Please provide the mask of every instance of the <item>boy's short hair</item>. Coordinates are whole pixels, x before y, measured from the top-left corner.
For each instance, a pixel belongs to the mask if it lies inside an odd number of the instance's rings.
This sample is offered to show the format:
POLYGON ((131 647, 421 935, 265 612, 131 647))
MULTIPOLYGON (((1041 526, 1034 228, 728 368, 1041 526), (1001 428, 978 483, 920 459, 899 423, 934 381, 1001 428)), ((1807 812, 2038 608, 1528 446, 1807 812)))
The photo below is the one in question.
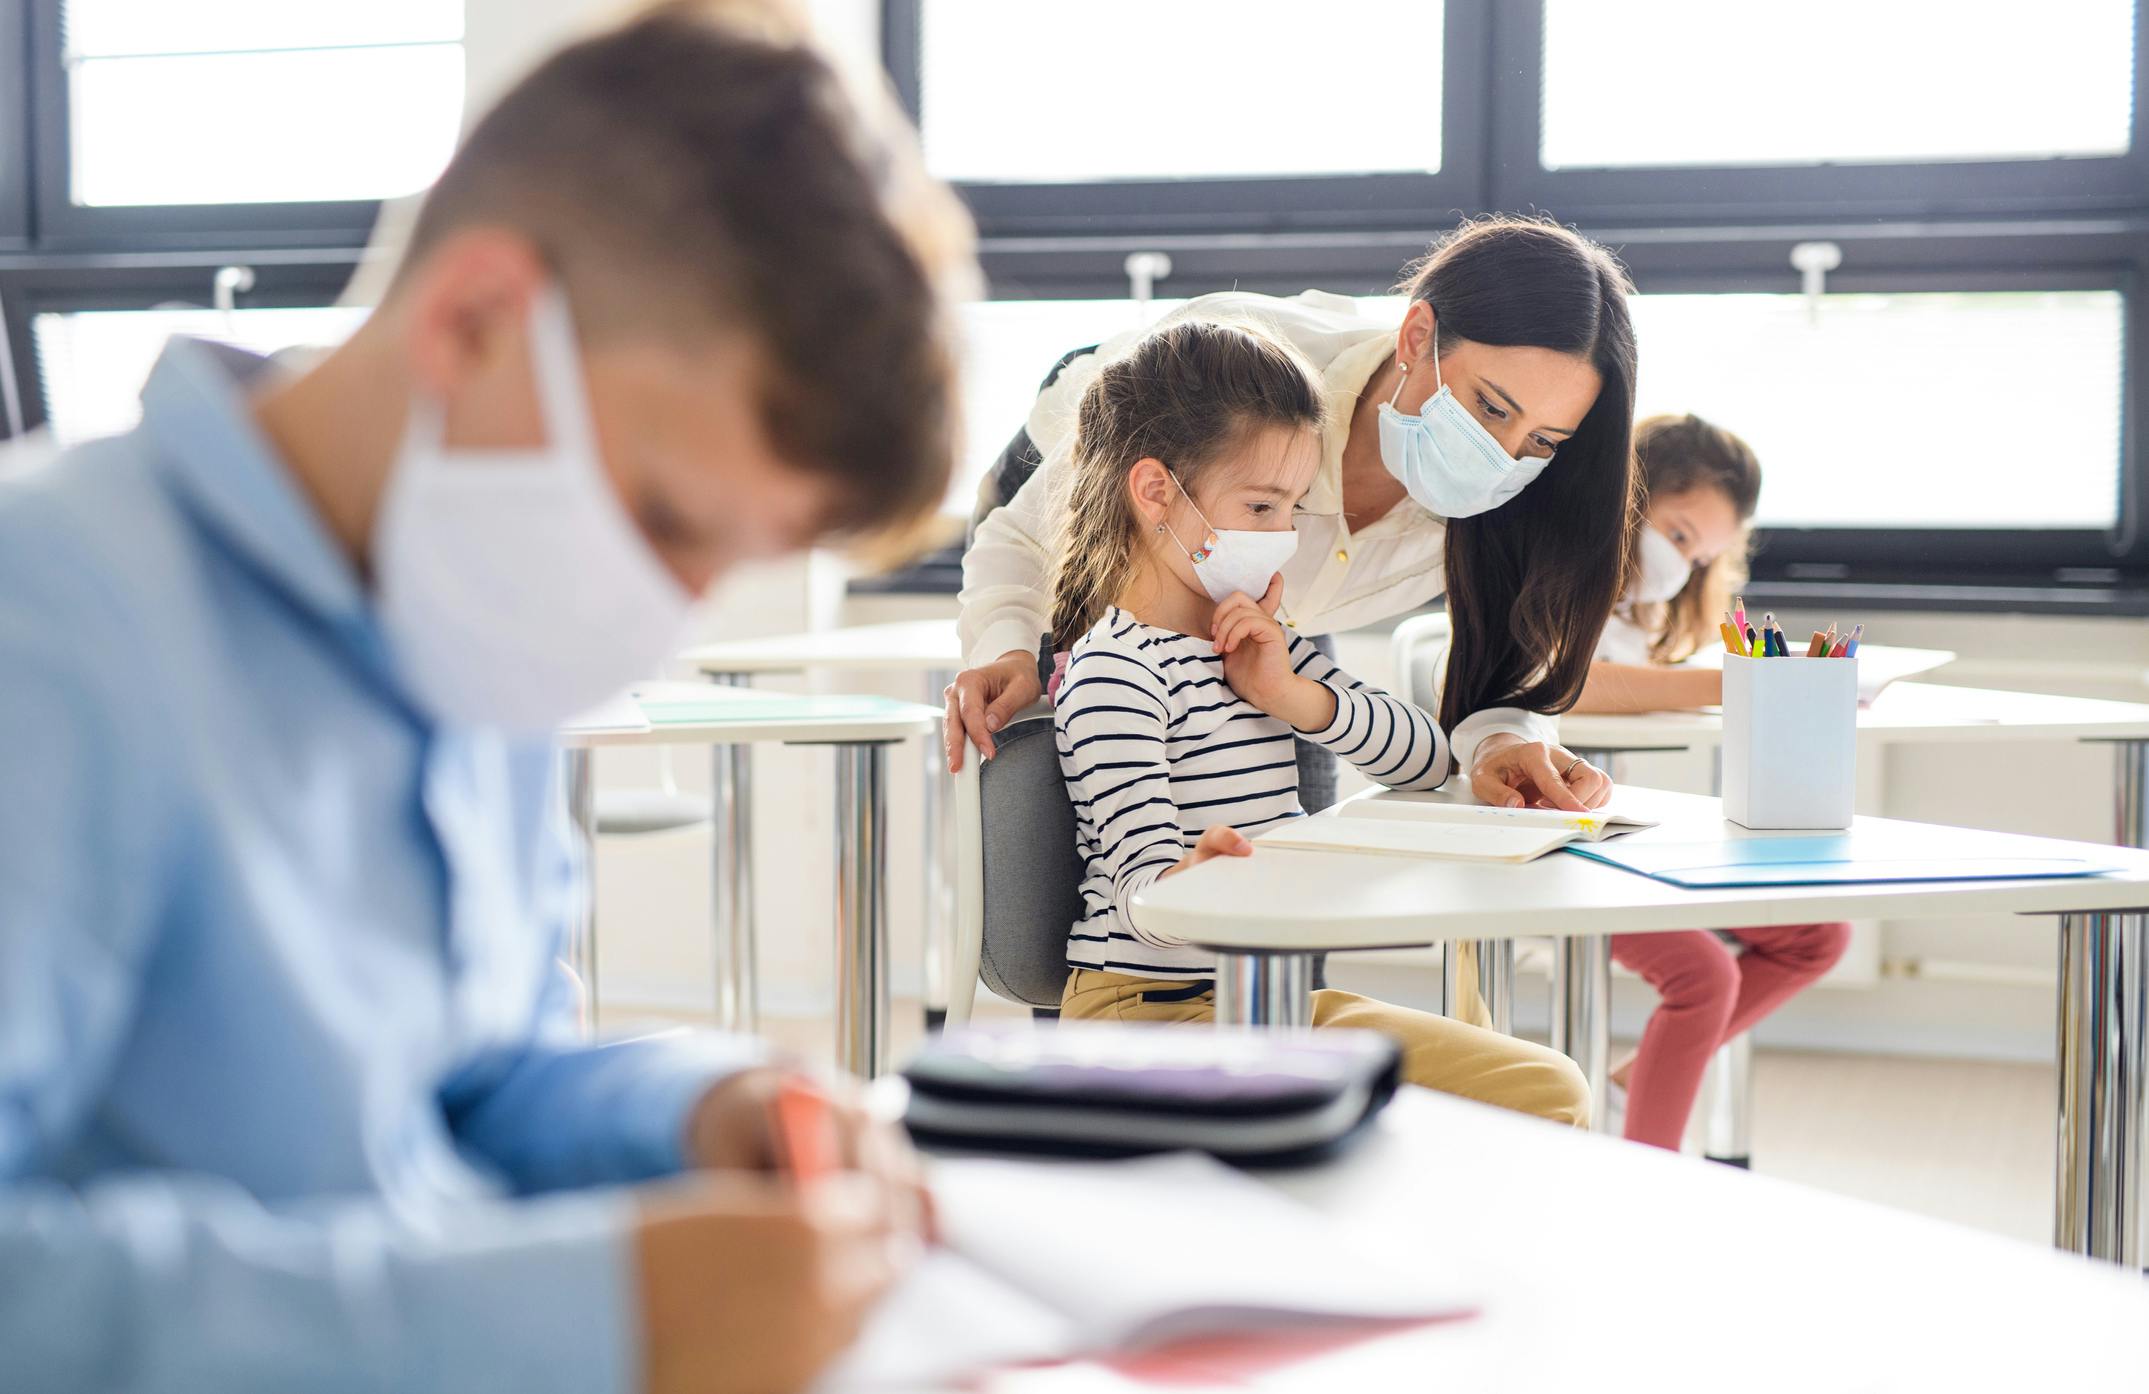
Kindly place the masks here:
POLYGON ((925 174, 913 138, 888 101, 848 91, 827 62, 769 6, 672 2, 647 7, 618 27, 565 47, 513 86, 472 129, 419 210, 398 276, 456 230, 500 226, 529 236, 565 287, 582 333, 592 340, 628 334, 690 338, 715 328, 741 331, 763 357, 762 424, 782 458, 834 485, 834 533, 884 533, 920 521, 942 501, 955 454, 955 364, 952 306, 975 277, 970 223, 951 193, 925 174))

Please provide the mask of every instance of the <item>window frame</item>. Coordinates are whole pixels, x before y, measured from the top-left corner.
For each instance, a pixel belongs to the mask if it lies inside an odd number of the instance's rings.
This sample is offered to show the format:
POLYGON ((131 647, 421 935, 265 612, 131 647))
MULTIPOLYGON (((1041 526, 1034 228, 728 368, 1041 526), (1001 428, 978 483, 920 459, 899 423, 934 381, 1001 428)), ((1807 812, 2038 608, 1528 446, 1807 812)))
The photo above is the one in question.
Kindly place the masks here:
POLYGON ((56 250, 190 250, 364 245, 384 204, 382 200, 100 207, 78 206, 72 199, 71 118, 65 57, 63 0, 28 0, 29 23, 27 61, 34 174, 31 196, 38 246, 56 250))
MULTIPOLYGON (((1229 288, 1289 295, 1312 285, 1345 294, 1378 294, 1459 215, 1493 209, 1547 211, 1618 252, 1642 293, 1796 293, 1789 249, 1803 241, 1834 241, 1845 254, 1825 289, 1841 293, 2099 288, 2124 295, 2119 520, 2113 530, 1937 530, 1917 533, 1915 560, 1906 560, 1901 529, 1777 528, 1764 533, 1754 564, 1754 594, 1838 600, 1863 596, 1910 608, 2149 613, 2149 0, 2135 0, 2136 92, 2132 149, 2119 158, 1726 169, 1543 170, 1540 164, 1543 5, 1450 0, 1443 171, 1471 172, 1471 194, 1412 217, 1345 216, 1308 204, 1293 181, 1276 181, 1277 216, 1260 226, 1233 222, 1210 209, 1133 210, 1088 186, 1058 186, 1025 204, 961 189, 979 215, 982 258, 991 298, 1126 298, 1130 252, 1164 251, 1173 265, 1155 293, 1177 299, 1229 288)), ((885 0, 883 38, 891 77, 916 118, 919 0, 885 0)))
POLYGON ((2065 215, 2143 207, 2149 195, 2149 6, 2135 0, 2134 49, 2135 94, 2130 149, 2124 156, 2013 160, 1832 164, 1754 167, 1642 166, 1625 168, 1546 170, 1541 163, 1545 15, 1542 1, 1498 5, 1491 40, 1497 71, 1516 74, 1516 81, 1494 84, 1489 130, 1492 207, 1557 209, 1561 218, 1588 223, 1667 218, 1683 221, 1872 217, 1914 218, 2004 214, 2065 215))
MULTIPOLYGON (((1486 176, 1479 156, 1486 138, 1491 14, 1497 0, 1446 0, 1443 19, 1442 142, 1440 169, 1435 173, 1020 184, 955 182, 984 237, 1075 235, 1104 228, 1155 233, 1287 232, 1306 228, 1395 228, 1451 221, 1456 211, 1483 203, 1486 176)), ((901 103, 915 125, 921 118, 923 0, 882 0, 882 58, 901 103)))
MULTIPOLYGON (((1902 530, 1875 528, 1773 528, 1758 534, 1754 586, 1939 587, 2149 586, 2149 448, 2149 302, 2149 220, 2076 220, 2001 226, 1976 222, 1747 228, 1585 227, 1579 230, 1617 251, 1642 293, 1799 293, 1799 279, 1789 262, 1790 247, 1809 240, 1832 240, 1844 249, 1844 265, 1828 277, 1828 293, 1892 293, 2101 289, 2121 292, 2124 306, 2118 521, 2113 529, 1938 529, 1917 531, 1918 561, 1905 563, 1902 530)), ((1134 249, 1166 250, 1174 262, 1167 293, 1175 299, 1230 289, 1289 295, 1312 285, 1350 296, 1388 293, 1398 268, 1424 250, 1424 240, 1410 233, 1258 240, 1149 237, 990 239, 980 249, 991 299, 1123 298, 1128 293, 1123 260, 1134 249)))
POLYGON ((237 297, 235 308, 316 307, 336 304, 360 264, 357 249, 312 250, 299 252, 228 249, 157 257, 99 254, 67 256, 0 257, 0 333, 7 363, 12 363, 21 431, 34 431, 46 424, 48 414, 32 329, 37 315, 102 310, 146 310, 175 303, 210 305, 213 277, 222 266, 243 265, 255 272, 255 288, 237 297))
POLYGON ((28 247, 32 233, 29 180, 32 101, 26 76, 30 20, 27 10, 18 10, 10 17, 13 22, 0 22, 0 82, 13 78, 12 95, 0 100, 0 250, 28 247))

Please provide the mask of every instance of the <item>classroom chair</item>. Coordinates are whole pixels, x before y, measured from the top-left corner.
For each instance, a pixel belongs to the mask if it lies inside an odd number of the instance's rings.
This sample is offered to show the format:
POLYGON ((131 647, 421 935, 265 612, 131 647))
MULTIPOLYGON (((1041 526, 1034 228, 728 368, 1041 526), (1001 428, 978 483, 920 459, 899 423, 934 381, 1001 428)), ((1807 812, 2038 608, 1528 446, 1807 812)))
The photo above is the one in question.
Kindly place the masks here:
POLYGON ((1077 852, 1075 816, 1058 761, 1051 709, 1040 704, 1012 720, 995 738, 996 756, 984 761, 973 751, 955 780, 956 920, 949 974, 948 1023, 959 1027, 970 1019, 979 980, 1002 998, 1029 1005, 1038 1017, 1056 1017, 1068 971, 1065 959, 1068 930, 1081 913, 1082 862, 1077 852))
MULTIPOLYGON (((1712 1059, 1704 1083, 1700 1108, 1704 1129, 1704 1154, 1713 1160, 1743 1167, 1750 1165, 1751 1041, 1744 1033, 1721 1046, 1712 1059)), ((1436 710, 1440 671, 1450 633, 1449 621, 1444 612, 1413 616, 1398 624, 1391 635, 1391 655, 1399 693, 1427 710, 1436 710)), ((1495 966, 1481 981, 1497 981, 1500 968, 1495 966)), ((1609 1002, 1609 982, 1607 978, 1601 1000, 1609 1002)), ((1512 961, 1504 969, 1512 977, 1512 961)), ((1735 951, 1742 946, 1731 940, 1735 951)))

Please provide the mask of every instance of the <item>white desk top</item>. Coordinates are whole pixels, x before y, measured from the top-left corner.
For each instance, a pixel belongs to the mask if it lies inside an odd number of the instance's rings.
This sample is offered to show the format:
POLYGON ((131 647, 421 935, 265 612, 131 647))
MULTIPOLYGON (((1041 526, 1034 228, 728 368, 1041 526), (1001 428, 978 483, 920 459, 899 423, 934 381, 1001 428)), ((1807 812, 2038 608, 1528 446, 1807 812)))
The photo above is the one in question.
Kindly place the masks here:
MULTIPOLYGON (((1861 745, 2049 739, 2149 739, 2149 705, 2062 696, 1903 682, 1890 686, 1857 718, 1861 745)), ((1561 742, 1571 748, 1713 748, 1722 741, 1722 715, 1717 711, 1696 711, 1619 715, 1570 713, 1560 718, 1561 742)))
POLYGON ((557 743, 570 749, 602 746, 770 742, 828 744, 900 741, 938 730, 941 711, 924 705, 875 696, 800 696, 724 687, 704 682, 652 682, 638 685, 628 693, 651 724, 647 730, 630 730, 616 724, 561 728, 557 743))
POLYGON ((874 671, 923 671, 962 668, 963 662, 954 619, 890 623, 723 642, 688 650, 678 657, 706 672, 751 674, 819 670, 874 671))
MULTIPOLYGON (((2098 845, 2085 854, 2121 861, 2127 872, 2065 880, 1750 887, 1689 890, 1561 852, 1522 865, 1266 848, 1258 844, 1250 858, 1219 858, 1153 884, 1133 899, 1132 916, 1143 929, 1221 948, 1328 950, 1414 946, 1454 939, 1637 932, 1981 913, 2032 913, 2149 907, 2149 853, 2098 845)), ((1724 821, 1716 798, 1622 786, 1614 806, 1661 823, 1622 840, 1674 842, 1800 834, 1754 832, 1724 821)), ((2084 845, 2039 838, 2055 856, 2085 856, 2084 845)), ((1451 781, 1446 798, 1472 803, 1460 781, 1451 781)), ((1876 829, 1895 821, 1860 817, 1855 826, 1876 829)))
POLYGON ((1756 1391, 2010 1390, 2138 1386, 2142 1333, 2149 1330, 2149 1289, 2138 1277, 2010 1239, 1409 1088, 1358 1148, 1326 1167, 1257 1175, 1333 1217, 1367 1244, 1399 1246, 1483 1294, 1484 1312, 1475 1320, 1418 1327, 1312 1354, 1284 1367, 1184 1372, 1176 1379, 1141 1382, 1093 1364, 994 1376, 990 1394, 1136 1394, 1168 1388, 1178 1394, 1329 1394, 1346 1390, 1591 1391, 1596 1394, 1756 1391))

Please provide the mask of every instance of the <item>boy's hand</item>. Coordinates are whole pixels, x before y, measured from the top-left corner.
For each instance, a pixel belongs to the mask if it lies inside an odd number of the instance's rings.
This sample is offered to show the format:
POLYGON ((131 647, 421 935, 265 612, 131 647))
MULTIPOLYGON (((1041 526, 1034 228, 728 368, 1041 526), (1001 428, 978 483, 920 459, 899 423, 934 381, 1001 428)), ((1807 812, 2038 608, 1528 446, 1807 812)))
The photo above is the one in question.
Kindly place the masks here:
MULTIPOLYGON (((787 1162, 775 1133, 775 1101, 782 1086, 797 1074, 774 1066, 742 1070, 711 1087, 696 1106, 687 1124, 687 1151, 693 1165, 705 1169, 780 1173, 787 1162)), ((847 1079, 814 1080, 810 1086, 827 1098, 828 1151, 884 1192, 884 1204, 903 1226, 930 1233, 933 1227, 930 1202, 919 1164, 906 1136, 894 1125, 869 1113, 857 1084, 847 1079)))
POLYGON ((1161 873, 1159 879, 1171 876, 1218 856, 1247 857, 1253 853, 1252 842, 1232 826, 1219 824, 1211 827, 1202 834, 1196 845, 1172 866, 1161 873))
POLYGON ((650 1394, 786 1394, 803 1388, 856 1337, 871 1309, 921 1250, 919 1234, 886 1206, 886 1193, 864 1176, 843 1173, 802 1189, 773 1179, 736 1173, 704 1174, 643 1192, 633 1246, 641 1309, 644 1389, 650 1394))
POLYGON ((1288 634, 1274 617, 1282 599, 1282 578, 1278 573, 1258 601, 1236 592, 1217 605, 1212 615, 1212 640, 1215 651, 1224 655, 1224 679, 1231 689, 1250 704, 1302 731, 1319 731, 1335 718, 1335 696, 1326 686, 1292 673, 1288 634))

